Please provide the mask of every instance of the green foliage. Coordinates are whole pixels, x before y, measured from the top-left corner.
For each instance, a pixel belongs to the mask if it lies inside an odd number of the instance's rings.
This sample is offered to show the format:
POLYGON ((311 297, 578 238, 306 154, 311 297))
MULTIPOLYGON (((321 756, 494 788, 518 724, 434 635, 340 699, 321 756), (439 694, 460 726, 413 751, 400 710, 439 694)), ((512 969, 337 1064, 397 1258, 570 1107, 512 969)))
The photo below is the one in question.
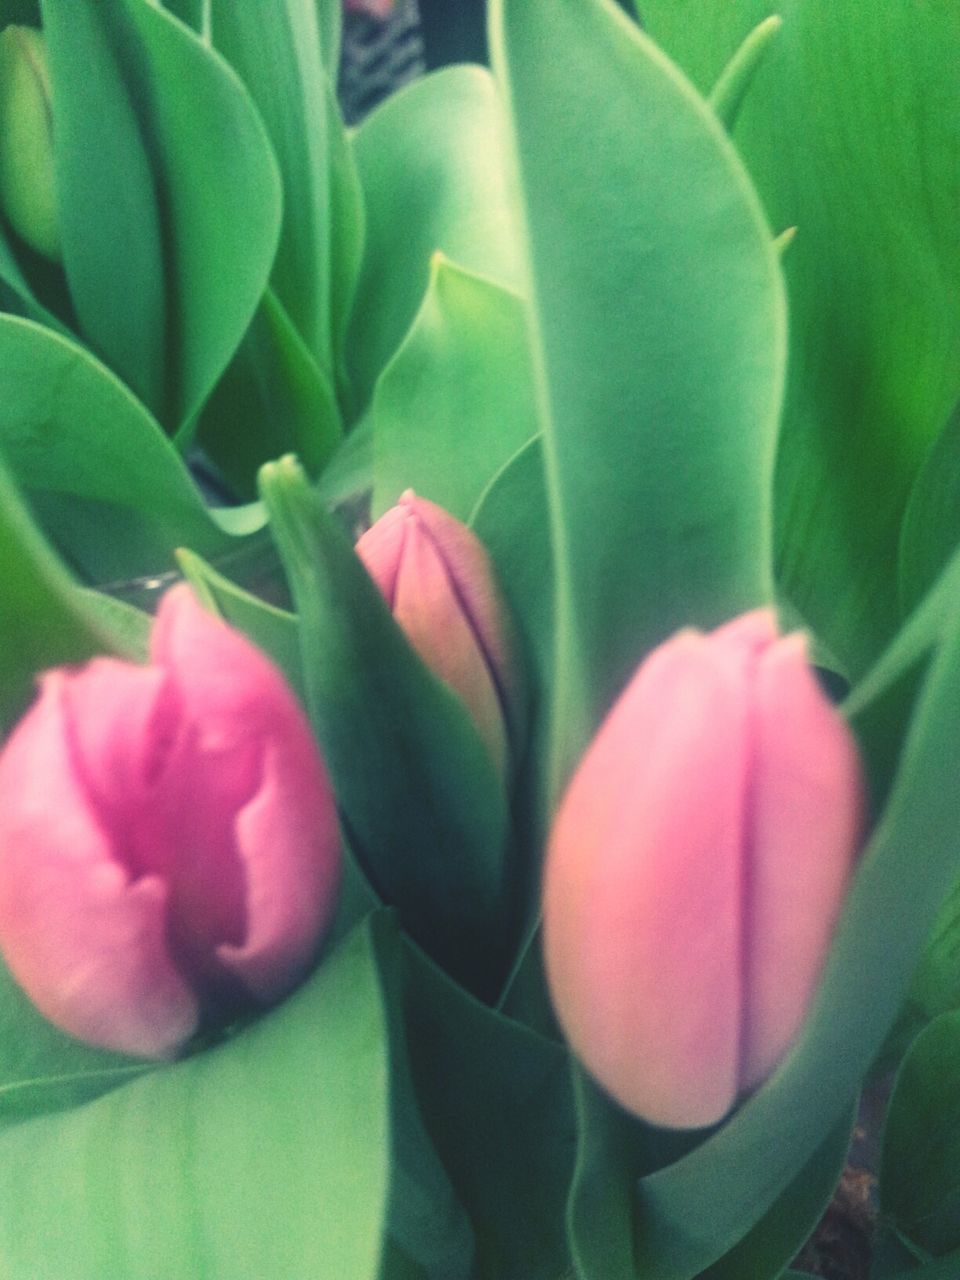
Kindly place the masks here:
POLYGON ((918 1248, 936 1258, 954 1251, 960 1255, 960 1010, 937 1017, 915 1040, 897 1076, 884 1133, 880 1183, 880 1206, 883 1217, 918 1248))
POLYGON ((960 395, 960 245, 955 230, 960 189, 956 104, 960 90, 960 34, 951 5, 865 5, 859 0, 730 0, 642 0, 639 6, 649 32, 706 92, 748 31, 773 10, 784 19, 739 115, 734 136, 775 228, 799 228, 785 265, 790 304, 790 373, 776 491, 778 576, 795 605, 853 673, 861 673, 896 631, 899 619, 895 562, 904 508, 918 469, 960 395))
POLYGON ((217 1048, 144 1076, 88 1105, 19 1124, 0 1135, 0 1248, 6 1273, 14 1277, 69 1276, 71 1280, 137 1280, 155 1276, 159 1258, 165 1275, 228 1280, 257 1280, 280 1274, 291 1280, 376 1280, 387 1195, 388 1061, 386 1019, 375 954, 375 921, 361 926, 288 1002, 217 1048))
POLYGON ((715 119, 658 50, 609 3, 562 0, 546 9, 505 0, 492 8, 492 56, 505 96, 518 163, 525 238, 529 246, 537 388, 557 578, 555 756, 558 777, 566 772, 636 663, 654 643, 683 623, 711 625, 771 596, 769 492, 785 355, 785 310, 779 271, 758 203, 735 153, 715 119))

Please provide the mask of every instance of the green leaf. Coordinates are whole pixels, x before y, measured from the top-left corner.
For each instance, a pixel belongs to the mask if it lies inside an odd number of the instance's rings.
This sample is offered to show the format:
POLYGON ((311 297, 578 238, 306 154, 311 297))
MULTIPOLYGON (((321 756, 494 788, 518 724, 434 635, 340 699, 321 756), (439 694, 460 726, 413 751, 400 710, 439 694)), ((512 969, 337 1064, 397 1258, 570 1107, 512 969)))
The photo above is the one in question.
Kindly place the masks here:
POLYGON ((463 704, 425 668, 393 620, 377 588, 292 458, 263 467, 260 486, 298 610, 307 701, 349 835, 374 888, 394 907, 411 935, 460 979, 485 992, 495 991, 508 961, 514 922, 507 847, 507 811, 503 783, 463 704))
POLYGON ((153 1068, 153 1064, 86 1045, 58 1029, 40 1013, 0 959, 0 1128, 7 1128, 11 1122, 59 1110, 85 1102, 153 1068))
POLYGON ((863 853, 809 1019, 785 1062, 725 1125, 686 1158, 642 1181, 639 1202, 640 1263, 651 1280, 676 1280, 692 1276, 733 1246, 768 1209, 840 1119, 884 1041, 904 999, 919 950, 944 896, 960 873, 960 795, 952 781, 960 751, 960 620, 954 595, 951 621, 928 664, 889 799, 863 853), (692 1196, 705 1208, 693 1222, 689 1215, 692 1196), (895 917, 896 929, 885 927, 895 917))
POLYGON ((347 306, 359 265, 362 231, 359 185, 324 61, 332 52, 323 45, 331 39, 330 16, 318 12, 317 0, 273 0, 239 4, 232 0, 214 0, 212 28, 214 45, 238 72, 261 113, 281 171, 284 197, 283 226, 271 277, 272 287, 326 378, 332 378, 347 306))
POLYGON ((465 521, 487 484, 520 447, 538 431, 525 308, 519 296, 455 265, 438 253, 432 258, 429 285, 420 309, 404 341, 377 381, 372 407, 375 439, 374 517, 384 513, 408 487, 443 507, 465 521))
POLYGON ((468 521, 490 554, 511 613, 527 643, 535 688, 542 693, 548 688, 553 654, 553 559, 549 533, 549 515, 544 474, 542 441, 538 437, 525 443, 494 477, 481 495, 468 521))
POLYGON ((756 74, 762 64, 770 43, 775 37, 782 24, 782 19, 775 15, 766 19, 751 31, 726 66, 710 93, 709 104, 728 130, 732 130, 756 74))
POLYGON ((899 556, 900 603, 907 609, 922 596, 960 543, 960 402, 958 402, 939 435, 932 445, 917 474, 907 502, 900 535, 899 556))
POLYGON ((66 6, 43 0, 41 7, 52 93, 56 168, 64 263, 82 332, 151 410, 162 415, 165 407, 167 286, 164 276, 161 223, 156 180, 147 154, 130 87, 125 81, 125 60, 115 41, 122 35, 122 5, 115 0, 96 5, 85 0, 66 6))
POLYGON ((500 104, 491 77, 483 68, 462 66, 447 69, 414 82, 391 97, 365 120, 352 139, 367 215, 366 244, 347 345, 347 357, 357 411, 366 404, 379 373, 400 344, 416 314, 428 284, 430 259, 437 249, 463 267, 508 288, 517 289, 522 281, 514 206, 509 193, 500 104))
MULTIPOLYGON (((472 1226, 427 1131, 419 1093, 423 1080, 415 1080, 411 1066, 411 1045, 406 1016, 407 986, 422 979, 405 955, 409 945, 396 927, 378 930, 378 962, 386 999, 389 1031, 391 1102, 391 1169, 388 1219, 389 1245, 381 1267, 382 1280, 398 1280, 409 1275, 412 1280, 474 1280, 475 1242, 472 1226)), ((418 993, 421 1002, 431 996, 418 993)), ((460 1085, 453 1091, 460 1096, 460 1085)))
POLYGON ((31 696, 33 676, 42 669, 65 663, 76 663, 103 652, 134 657, 127 639, 121 630, 111 626, 104 615, 88 604, 86 596, 77 588, 31 519, 0 456, 0 565, 3 569, 0 602, 0 731, 10 727, 31 696))
MULTIPOLYGON (((20 314, 60 333, 68 333, 67 327, 38 297, 33 283, 28 280, 13 250, 4 226, 0 223, 0 285, 5 286, 5 290, 0 290, 2 310, 20 314)), ((55 268, 48 268, 45 274, 57 273, 55 268)))
POLYGON ((565 772, 645 650, 682 624, 710 626, 772 596, 770 487, 785 356, 785 309, 779 269, 758 201, 723 129, 675 68, 609 0, 560 0, 548 7, 502 0, 492 6, 492 59, 508 102, 529 249, 544 454, 557 574, 555 777, 565 772))
POLYGON ((960 1248, 960 1010, 939 1016, 915 1040, 900 1069, 890 1103, 884 1133, 879 1184, 881 1213, 920 1247, 936 1257, 960 1248))
POLYGON ((198 426, 198 441, 238 498, 248 500, 256 494, 256 472, 263 463, 286 452, 296 453, 312 476, 319 474, 339 443, 342 433, 339 409, 330 377, 321 371, 272 290, 267 290, 252 322, 231 364, 204 407, 198 426))
POLYGON ((785 590, 808 621, 855 674, 861 673, 897 628, 895 562, 901 517, 918 468, 960 394, 960 242, 956 234, 956 211, 960 197, 960 140, 954 112, 960 92, 960 29, 951 6, 864 5, 861 0, 681 0, 642 0, 643 17, 651 33, 705 90, 749 29, 775 9, 784 22, 740 114, 735 137, 775 227, 798 226, 798 236, 785 262, 791 313, 790 375, 777 482, 778 563, 785 590))
POLYGON ((65 265, 83 333, 166 425, 188 427, 241 340, 266 285, 280 230, 282 190, 267 135, 247 92, 230 68, 184 24, 148 0, 80 0, 67 6, 45 0, 41 7, 48 39, 65 265))
POLYGON ((728 1253, 704 1273, 703 1280, 741 1280, 748 1275, 751 1280, 772 1280, 781 1275, 784 1264, 798 1253, 829 1205, 844 1168, 857 1109, 852 1108, 850 1113, 842 1118, 815 1153, 771 1207, 743 1239, 728 1253))
POLYGON ((32 502, 45 493, 52 497, 43 507, 47 532, 94 582, 129 577, 172 566, 172 548, 184 542, 211 556, 229 549, 234 541, 211 516, 183 462, 154 419, 115 376, 76 343, 30 321, 0 315, 0 445, 15 476, 32 502))
POLYGON ((157 1276, 158 1259, 164 1275, 212 1280, 256 1280, 281 1275, 288 1280, 376 1280, 387 1193, 388 1090, 386 1021, 373 946, 376 921, 364 925, 285 1003, 222 1046, 147 1075, 71 1113, 31 1120, 0 1135, 0 1244, 5 1275, 14 1280, 56 1275, 59 1280, 144 1280, 157 1276))
POLYGON ((572 1170, 574 1124, 567 1055, 563 1047, 479 1004, 409 945, 405 949, 403 1008, 412 1077, 425 1123, 451 1181, 473 1224, 477 1245, 477 1280, 558 1280, 567 1261, 563 1205, 572 1170))

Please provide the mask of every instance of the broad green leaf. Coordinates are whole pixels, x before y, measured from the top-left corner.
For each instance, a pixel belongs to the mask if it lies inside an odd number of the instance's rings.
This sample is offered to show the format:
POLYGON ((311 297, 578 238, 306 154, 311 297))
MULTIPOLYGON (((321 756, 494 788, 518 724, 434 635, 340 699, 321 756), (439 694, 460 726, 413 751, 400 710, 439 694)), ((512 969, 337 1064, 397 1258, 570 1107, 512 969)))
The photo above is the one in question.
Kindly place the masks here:
POLYGON ((146 662, 148 653, 151 619, 149 614, 128 602, 89 588, 81 588, 79 593, 86 609, 106 629, 117 639, 125 654, 135 661, 146 662))
POLYGON ((325 41, 331 39, 330 18, 318 12, 317 0, 213 0, 212 32, 214 45, 236 70, 260 110, 280 168, 284 197, 283 227, 271 277, 273 289, 326 378, 332 379, 346 309, 359 265, 362 232, 359 187, 334 96, 328 90, 325 41))
POLYGON ((120 32, 129 40, 130 32, 121 28, 123 6, 119 0, 96 4, 81 0, 67 6, 42 0, 41 8, 51 82, 56 164, 64 264, 82 333, 153 412, 164 415, 167 368, 167 292, 157 180, 150 163, 127 77, 132 72, 113 43, 120 32))
POLYGON ((345 1280, 376 1280, 387 1193, 388 1075, 386 1020, 372 939, 376 921, 361 926, 288 1001, 219 1047, 154 1072, 68 1113, 28 1121, 0 1135, 0 1254, 8 1280, 154 1280, 159 1261, 164 1275, 212 1280, 345 1280))
POLYGON ((488 483, 468 521, 490 554, 512 615, 528 644, 533 665, 533 685, 541 694, 548 688, 553 651, 553 561, 549 533, 549 520, 543 464, 542 441, 538 438, 526 442, 488 483))
POLYGON ((900 535, 899 554, 899 580, 901 604, 907 609, 921 597, 960 543, 960 402, 958 402, 939 435, 928 452, 917 474, 907 502, 900 535))
POLYGON ((6 1129, 11 1123, 33 1116, 60 1110, 89 1100, 150 1069, 153 1064, 89 1046, 60 1031, 39 1012, 0 959, 0 1129, 6 1129))
POLYGON ((78 0, 68 6, 44 0, 42 8, 49 44, 65 264, 84 335, 169 427, 188 427, 241 340, 266 285, 280 230, 281 195, 279 178, 267 135, 247 92, 230 68, 191 30, 150 0, 78 0))
POLYGON ((784 1264, 798 1253, 829 1205, 844 1168, 856 1113, 854 1108, 837 1125, 779 1198, 750 1231, 731 1251, 704 1273, 703 1280, 741 1280, 748 1276, 753 1280, 772 1280, 781 1275, 784 1264))
MULTIPOLYGON (((515 786, 514 817, 522 847, 532 852, 543 849, 549 810, 547 770, 547 700, 553 656, 553 564, 541 444, 537 438, 524 445, 493 479, 479 501, 469 522, 491 555, 499 584, 521 641, 529 706, 527 748, 515 786)), ((498 1007, 549 1034, 556 1034, 551 1005, 547 994, 539 938, 539 907, 542 869, 539 857, 528 854, 517 890, 522 905, 525 934, 514 967, 500 996, 498 1007)))
POLYGON ((38 502, 42 494, 52 498, 42 506, 48 533, 94 582, 129 577, 172 566, 172 549, 183 542, 213 557, 233 546, 233 540, 212 517, 183 462, 155 420, 121 382, 78 344, 30 321, 0 315, 0 447, 27 497, 38 502))
POLYGON ((960 1268, 960 1248, 943 1257, 933 1260, 922 1265, 892 1274, 887 1273, 881 1277, 877 1276, 877 1280, 954 1280, 960 1268))
MULTIPOLYGON (((45 263, 34 257, 33 261, 35 280, 29 280, 20 261, 14 252, 6 227, 0 222, 0 287, 2 310, 25 316, 61 333, 68 333, 67 324, 50 310, 50 305, 56 305, 67 314, 70 310, 61 270, 53 264, 45 263), (45 294, 46 303, 38 296, 38 288, 45 294)), ((25 260, 30 258, 28 250, 21 245, 20 254, 25 260)))
POLYGON ((547 7, 500 0, 492 8, 492 56, 508 104, 529 253, 543 443, 557 575, 557 641, 554 764, 557 777, 565 772, 637 662, 650 646, 684 623, 710 626, 771 597, 771 483, 785 354, 785 309, 779 269, 758 201, 723 128, 682 75, 609 0, 559 0, 547 7))
POLYGON ((329 78, 335 79, 339 71, 341 48, 342 0, 314 0, 317 11, 321 42, 321 47, 329 78))
POLYGON ((534 397, 525 306, 515 293, 462 269, 438 253, 432 258, 428 290, 406 338, 377 381, 372 407, 375 446, 374 517, 384 513, 408 487, 465 521, 490 479, 538 429, 534 397))
MULTIPOLYGON (((424 1081, 415 1079, 411 1067, 411 1047, 406 1017, 407 986, 422 979, 405 958, 408 944, 396 927, 379 929, 377 955, 388 1017, 390 1053, 391 1113, 391 1170, 388 1221, 389 1243, 380 1267, 383 1280, 475 1280, 475 1243, 473 1229, 426 1128, 420 1096, 424 1081)), ((459 1081, 452 1091, 460 1097, 463 1084, 459 1081)), ((420 993, 419 1000, 431 999, 432 992, 420 993)))
POLYGON ((340 415, 331 378, 322 372, 271 289, 267 291, 233 360, 204 407, 198 426, 198 441, 238 498, 248 500, 256 494, 256 472, 263 463, 286 452, 295 452, 311 475, 319 474, 341 439, 340 415))
POLYGON ((686 1158, 642 1181, 638 1206, 639 1264, 647 1280, 687 1280, 732 1247, 757 1222, 839 1121, 883 1043, 906 994, 918 952, 943 897, 960 874, 960 795, 952 781, 960 751, 960 618, 954 597, 952 619, 928 664, 890 795, 862 856, 811 1013, 786 1061, 725 1125, 686 1158), (704 1210, 693 1220, 688 1212, 693 1196, 704 1210))
POLYGON ((458 1196, 472 1221, 477 1243, 476 1280, 556 1280, 565 1272, 564 1201, 572 1170, 574 1123, 567 1056, 563 1047, 479 1004, 430 964, 413 946, 407 945, 403 979, 403 1009, 412 1076, 426 1126, 458 1196))
POLYGON ((497 988, 509 959, 514 923, 505 790, 491 758, 463 704, 425 668, 393 620, 376 586, 292 458, 262 468, 260 486, 298 610, 307 701, 351 841, 372 884, 415 939, 459 978, 490 995, 497 988))
POLYGON ((5 466, 0 451, 0 562, 2 578, 0 601, 0 733, 9 728, 30 699, 33 676, 42 669, 65 663, 76 663, 103 652, 135 657, 123 632, 110 626, 104 615, 88 605, 86 597, 74 583, 32 521, 5 466))
POLYGON ((960 139, 955 105, 960 97, 960 28, 952 5, 863 4, 861 0, 641 0, 639 7, 650 32, 705 91, 715 82, 723 64, 752 27, 775 10, 784 22, 738 118, 735 138, 775 228, 797 225, 797 239, 785 261, 791 316, 790 374, 777 481, 778 574, 797 607, 853 672, 859 674, 890 638, 898 622, 895 563, 901 518, 917 469, 960 394, 960 242, 955 231, 960 195, 960 139))
POLYGON ((879 1184, 881 1213, 895 1224, 897 1229, 930 1254, 938 1256, 960 1248, 960 1010, 939 1016, 916 1038, 898 1074, 885 1125, 879 1184))
POLYGON ((368 523, 369 503, 373 485, 374 439, 372 415, 368 414, 357 423, 340 444, 318 480, 317 491, 330 508, 346 503, 362 508, 364 513, 364 528, 368 523))
POLYGON ((354 135, 353 145, 366 207, 366 243, 346 352, 357 412, 366 405, 380 371, 399 346, 416 314, 428 284, 430 259, 437 249, 461 266, 509 288, 517 288, 522 280, 514 207, 508 186, 500 104, 491 77, 483 68, 459 66, 430 75, 400 90, 370 115, 354 135))

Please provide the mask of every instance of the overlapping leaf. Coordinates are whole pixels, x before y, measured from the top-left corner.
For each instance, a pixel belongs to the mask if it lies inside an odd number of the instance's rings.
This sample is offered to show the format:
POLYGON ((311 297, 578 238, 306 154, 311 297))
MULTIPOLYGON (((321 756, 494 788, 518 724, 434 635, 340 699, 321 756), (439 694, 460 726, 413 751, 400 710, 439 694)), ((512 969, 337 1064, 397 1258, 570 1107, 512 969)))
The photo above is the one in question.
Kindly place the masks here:
POLYGON ((684 623, 710 625, 770 597, 770 488, 785 352, 785 311, 779 272, 756 196, 722 128, 678 72, 608 0, 562 0, 546 8, 503 0, 493 6, 493 59, 509 108, 530 260, 534 336, 540 365, 539 397, 558 586, 556 762, 560 773, 568 767, 631 670, 651 644, 684 623))
POLYGON ((864 5, 858 0, 735 0, 719 5, 710 0, 636 0, 649 31, 705 91, 749 29, 773 11, 784 21, 741 113, 734 134, 775 228, 799 228, 785 264, 791 307, 790 376, 778 476, 777 537, 780 576, 795 604, 855 675, 880 651, 899 621, 895 564, 901 518, 916 471, 960 394, 960 242, 956 234, 956 211, 960 194, 960 142, 956 105, 960 97, 960 31, 951 5, 864 5))

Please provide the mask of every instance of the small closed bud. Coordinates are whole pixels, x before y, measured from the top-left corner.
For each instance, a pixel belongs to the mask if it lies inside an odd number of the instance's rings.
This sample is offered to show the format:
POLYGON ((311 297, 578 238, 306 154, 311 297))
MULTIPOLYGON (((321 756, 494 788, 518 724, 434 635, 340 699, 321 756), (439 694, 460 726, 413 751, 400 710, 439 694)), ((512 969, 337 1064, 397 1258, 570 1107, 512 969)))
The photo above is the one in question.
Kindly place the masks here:
POLYGON ((860 835, 863 787, 855 742, 845 722, 822 692, 807 660, 803 636, 778 637, 773 613, 764 609, 744 616, 708 635, 683 630, 648 656, 610 712, 578 767, 556 816, 549 844, 544 885, 544 942, 548 979, 558 1016, 574 1050, 602 1086, 625 1108, 657 1125, 682 1128, 710 1125, 723 1117, 740 1095, 761 1083, 782 1059, 805 1019, 840 914, 860 835))
POLYGON ((274 1003, 304 976, 333 908, 339 870, 339 836, 333 796, 305 716, 277 670, 247 639, 200 608, 185 585, 164 597, 152 633, 150 666, 98 658, 78 669, 57 669, 43 676, 41 695, 0 752, 0 950, 12 974, 43 1013, 63 1030, 95 1045, 140 1056, 172 1056, 206 1020, 222 1021, 248 1007, 274 1003))
POLYGON ((61 258, 60 231, 54 160, 51 103, 44 39, 40 31, 30 27, 9 25, 0 34, 0 207, 13 229, 36 252, 55 261, 61 258))
POLYGON ((488 555, 475 535, 448 512, 408 490, 359 540, 355 550, 388 603, 394 617, 425 664, 459 696, 471 714, 500 772, 505 771, 515 730, 513 720, 519 701, 516 690, 514 649, 506 611, 495 584, 488 555))

